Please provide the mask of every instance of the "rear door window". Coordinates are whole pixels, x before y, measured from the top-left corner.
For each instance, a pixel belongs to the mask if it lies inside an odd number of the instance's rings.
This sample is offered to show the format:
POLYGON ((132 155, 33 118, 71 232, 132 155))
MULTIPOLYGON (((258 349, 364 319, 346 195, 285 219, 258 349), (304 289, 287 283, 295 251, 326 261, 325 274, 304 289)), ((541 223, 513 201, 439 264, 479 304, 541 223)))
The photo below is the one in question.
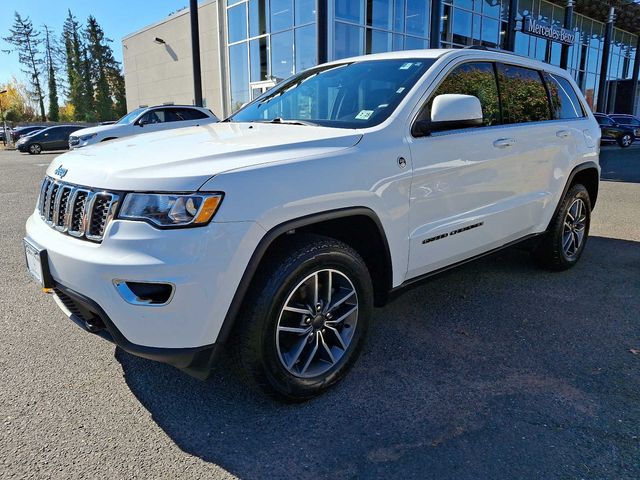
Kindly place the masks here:
POLYGON ((546 88, 543 82, 540 72, 536 70, 512 65, 498 64, 498 74, 501 96, 503 104, 503 122, 512 124, 544 121, 551 119, 550 106, 546 88))
POLYGON ((552 114, 554 119, 571 119, 584 117, 584 111, 575 91, 569 81, 562 77, 545 72, 543 75, 545 79, 549 91, 551 103, 552 114))
POLYGON ((203 119, 203 118, 207 118, 207 115, 200 111, 195 109, 185 108, 176 109, 176 113, 183 121, 203 119))

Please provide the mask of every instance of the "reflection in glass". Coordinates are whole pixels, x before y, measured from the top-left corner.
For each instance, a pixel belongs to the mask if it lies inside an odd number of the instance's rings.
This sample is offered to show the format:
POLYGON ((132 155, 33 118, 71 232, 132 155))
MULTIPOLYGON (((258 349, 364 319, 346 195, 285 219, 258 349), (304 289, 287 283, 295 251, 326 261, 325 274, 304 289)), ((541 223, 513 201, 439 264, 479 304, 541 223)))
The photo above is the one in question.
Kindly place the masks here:
POLYGON ((263 36, 262 38, 251 40, 249 44, 250 66, 250 81, 253 82, 263 81, 268 79, 268 59, 267 38, 263 36))
POLYGON ((267 24, 266 0, 250 0, 248 5, 249 11, 249 37, 255 37, 267 33, 267 24))
POLYGON ((227 9, 228 21, 228 42, 231 43, 242 40, 247 39, 247 28, 246 7, 246 3, 227 9))
POLYGON ((364 30, 363 28, 336 22, 335 27, 335 32, 334 49, 335 59, 347 58, 353 56, 362 55, 364 52, 364 30))
POLYGON ((472 95, 478 98, 481 104, 483 113, 484 125, 488 126, 500 123, 500 114, 498 90, 493 65, 487 62, 478 62, 476 63, 467 63, 455 68, 437 88, 431 97, 426 109, 422 115, 426 119, 430 119, 430 111, 432 102, 437 95, 448 94, 457 94, 472 95))
POLYGON ((374 53, 381 53, 390 51, 392 47, 392 38, 390 33, 382 31, 376 30, 367 29, 367 54, 374 53))
POLYGON ((406 7, 406 33, 412 35, 424 37, 428 37, 429 13, 429 5, 427 0, 407 0, 406 7))
POLYGON ((458 9, 454 9, 453 28, 453 43, 465 45, 470 43, 471 38, 472 14, 466 11, 458 9))
POLYGON ((295 59, 296 57, 295 71, 300 72, 309 68, 317 64, 317 51, 316 24, 295 29, 295 59))
POLYGON ((335 18, 360 24, 364 24, 364 0, 350 0, 346 1, 335 1, 335 18))
POLYGON ((423 49, 428 48, 428 42, 426 39, 408 36, 405 36, 404 49, 405 50, 423 49))
POLYGON ((247 42, 229 46, 230 85, 231 93, 231 111, 237 111, 241 106, 249 101, 249 77, 247 65, 248 64, 247 51, 247 42))
POLYGON ((294 73, 293 42, 293 31, 289 30, 278 34, 271 35, 271 76, 275 78, 276 82, 281 81, 289 77, 294 73))
POLYGON ((367 4, 367 25, 387 30, 392 30, 393 12, 393 0, 369 0, 367 4))
POLYGON ((271 32, 277 32, 283 30, 293 28, 293 5, 292 0, 271 0, 270 5, 270 22, 271 32))
POLYGON ((550 108, 546 89, 538 71, 512 65, 498 65, 499 72, 500 90, 502 94, 504 123, 521 123, 542 121, 550 119, 550 108))
POLYGON ((295 0, 295 25, 303 25, 312 22, 316 22, 316 0, 295 0))

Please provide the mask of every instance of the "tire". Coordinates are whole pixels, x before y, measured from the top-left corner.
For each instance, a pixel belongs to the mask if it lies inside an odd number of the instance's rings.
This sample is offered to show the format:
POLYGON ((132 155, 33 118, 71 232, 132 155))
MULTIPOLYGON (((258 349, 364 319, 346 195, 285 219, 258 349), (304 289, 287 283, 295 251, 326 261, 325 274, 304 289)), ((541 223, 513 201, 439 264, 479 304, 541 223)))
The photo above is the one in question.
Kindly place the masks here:
POLYGON ((571 187, 562 200, 560 207, 553 218, 545 235, 533 253, 535 258, 542 267, 555 271, 561 271, 573 267, 579 260, 583 252, 588 239, 591 215, 591 206, 589 194, 583 184, 576 184, 571 187))
POLYGON ((633 144, 634 138, 634 136, 630 134, 623 134, 622 136, 618 138, 618 142, 620 146, 620 147, 625 148, 629 147, 633 144))
POLYGON ((36 143, 29 146, 28 149, 29 154, 36 155, 41 153, 42 149, 40 145, 36 143))
POLYGON ((232 360, 240 376, 251 385, 259 388, 276 399, 291 402, 301 402, 315 397, 337 383, 352 367, 362 347, 373 307, 373 287, 367 266, 356 251, 342 242, 326 237, 303 234, 297 234, 284 240, 276 254, 272 254, 266 264, 261 266, 244 302, 245 307, 238 317, 230 343, 232 360), (315 287, 320 306, 313 307, 315 287), (332 288, 330 301, 328 297, 330 276, 332 288))

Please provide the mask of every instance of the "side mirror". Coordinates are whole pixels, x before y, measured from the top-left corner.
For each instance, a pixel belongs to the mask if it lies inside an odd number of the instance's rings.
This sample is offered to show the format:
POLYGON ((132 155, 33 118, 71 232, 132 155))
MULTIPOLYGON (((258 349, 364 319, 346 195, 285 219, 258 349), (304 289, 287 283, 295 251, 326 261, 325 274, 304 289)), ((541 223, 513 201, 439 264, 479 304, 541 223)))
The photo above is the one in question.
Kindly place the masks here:
POLYGON ((438 131, 475 127, 483 125, 483 116, 481 103, 477 97, 469 95, 453 94, 443 94, 436 97, 432 103, 431 112, 431 121, 423 120, 416 121, 412 129, 413 136, 426 136, 433 132, 438 131))
POLYGON ((143 119, 141 119, 136 122, 136 124, 137 126, 142 127, 147 124, 147 121, 143 119))

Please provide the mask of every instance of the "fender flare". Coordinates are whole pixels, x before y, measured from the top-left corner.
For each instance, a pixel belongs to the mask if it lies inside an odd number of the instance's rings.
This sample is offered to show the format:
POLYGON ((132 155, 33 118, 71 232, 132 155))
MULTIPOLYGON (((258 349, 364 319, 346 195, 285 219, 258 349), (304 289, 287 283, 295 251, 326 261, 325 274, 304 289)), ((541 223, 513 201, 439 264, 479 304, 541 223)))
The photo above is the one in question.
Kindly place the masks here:
POLYGON ((392 263, 390 250, 385 231, 379 218, 375 212, 367 207, 349 207, 316 213, 283 222, 269 230, 262 238, 255 249, 248 263, 229 307, 215 343, 226 343, 233 328, 237 316, 264 255, 277 238, 289 231, 327 221, 354 216, 365 216, 374 221, 378 229, 385 248, 385 257, 388 266, 387 279, 389 287, 391 289, 392 263))
MULTIPOLYGON (((576 175, 580 172, 587 170, 592 169, 596 171, 598 176, 598 183, 600 179, 600 170, 598 164, 592 161, 588 161, 583 163, 582 163, 573 168, 568 177, 561 195, 550 222, 552 222, 559 210, 561 206, 562 202, 572 183, 576 175)), ((595 205, 595 200, 592 205, 592 210, 595 205)))

